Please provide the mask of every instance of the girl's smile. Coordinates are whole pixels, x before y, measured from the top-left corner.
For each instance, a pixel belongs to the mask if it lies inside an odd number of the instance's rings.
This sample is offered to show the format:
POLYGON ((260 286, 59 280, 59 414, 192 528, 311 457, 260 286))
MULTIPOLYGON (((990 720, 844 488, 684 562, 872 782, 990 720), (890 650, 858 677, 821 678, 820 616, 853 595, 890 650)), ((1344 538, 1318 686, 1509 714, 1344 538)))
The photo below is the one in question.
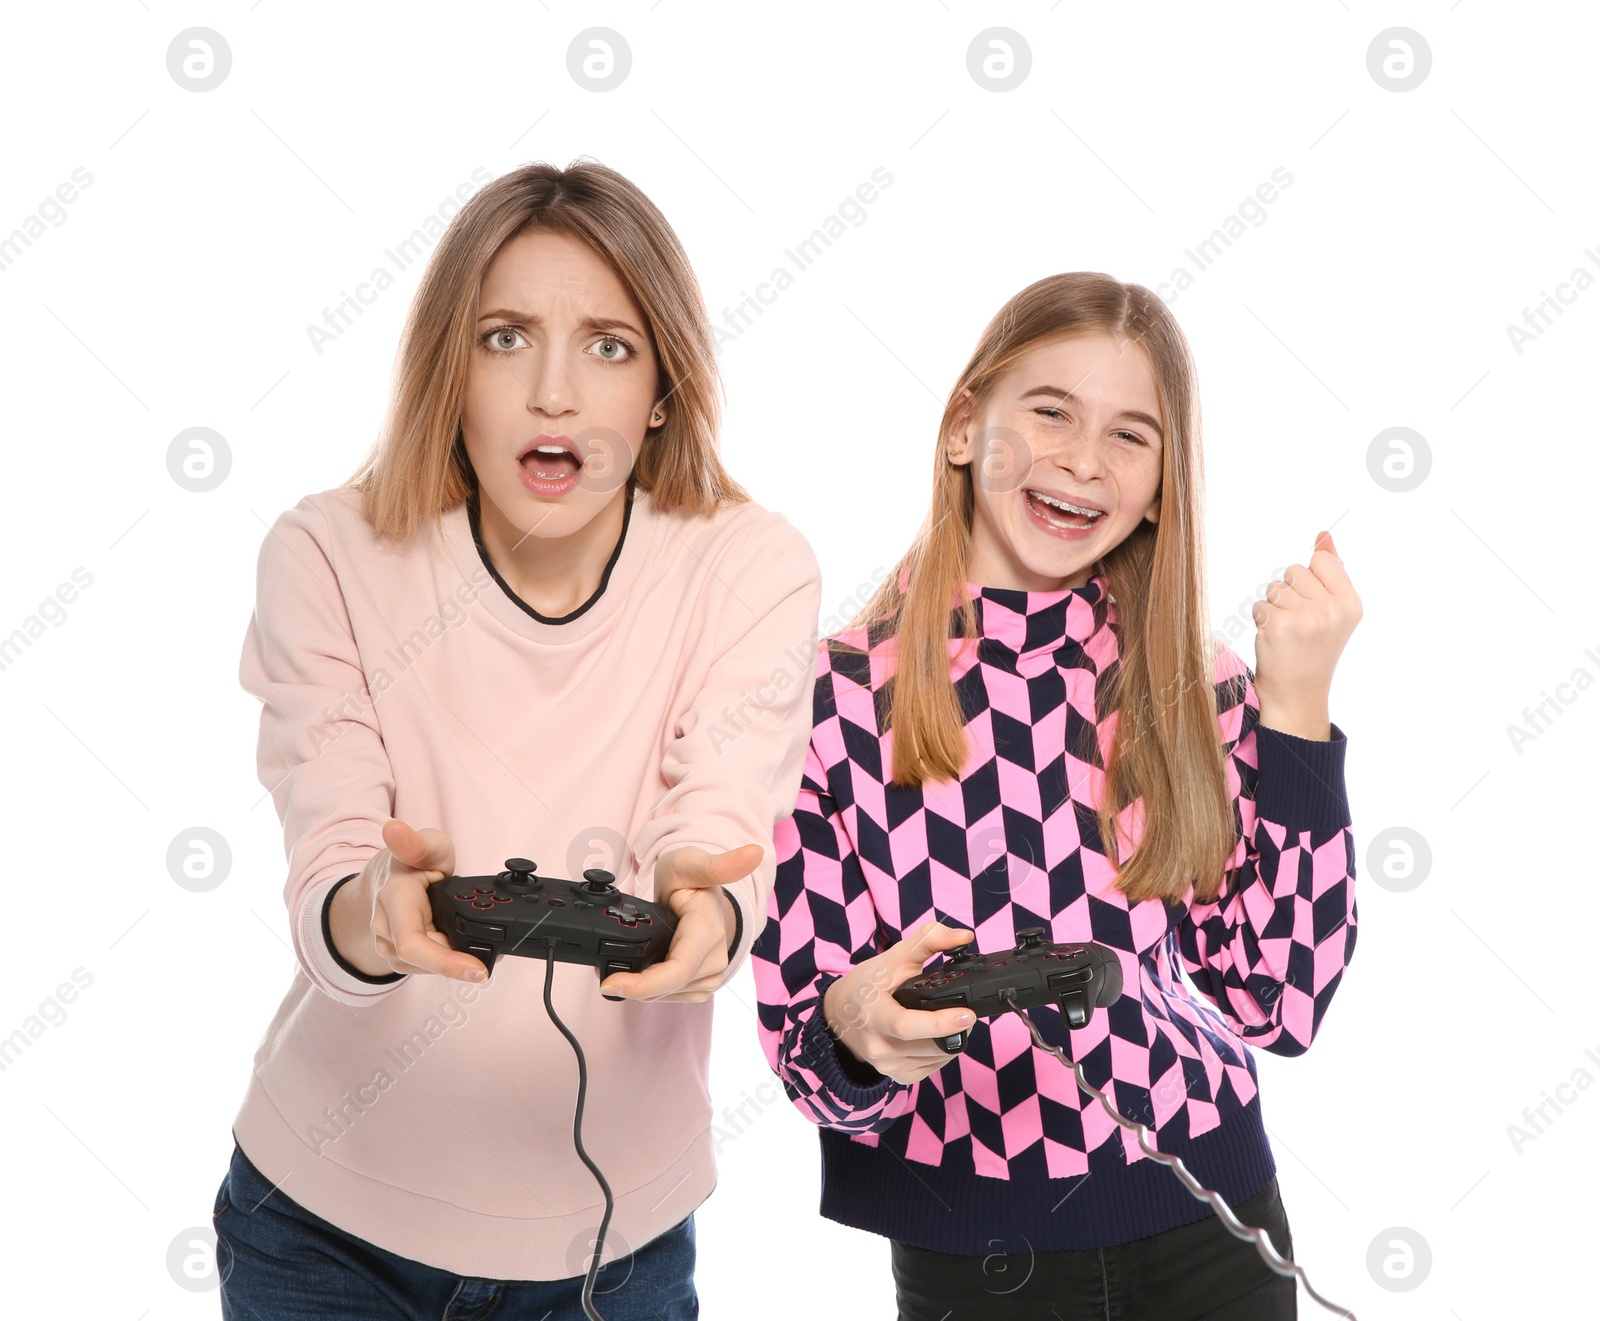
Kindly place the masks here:
POLYGON ((1038 487, 1027 487, 1022 492, 1028 514, 1046 534, 1070 540, 1086 540, 1098 526, 1106 511, 1080 498, 1074 498, 1060 491, 1038 487))

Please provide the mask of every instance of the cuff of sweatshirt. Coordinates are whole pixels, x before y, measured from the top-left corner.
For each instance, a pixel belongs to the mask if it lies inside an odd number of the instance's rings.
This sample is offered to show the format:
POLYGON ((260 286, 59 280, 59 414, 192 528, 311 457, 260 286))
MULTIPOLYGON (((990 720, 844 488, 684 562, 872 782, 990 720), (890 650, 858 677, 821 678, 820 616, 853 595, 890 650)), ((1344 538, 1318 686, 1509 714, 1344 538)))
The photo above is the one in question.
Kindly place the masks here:
POLYGON ((746 959, 763 924, 750 918, 757 898, 754 877, 745 877, 721 887, 735 914, 735 931, 728 949, 728 960, 720 985, 725 985, 736 976, 746 959))
POLYGON ((814 1073, 825 1091, 850 1111, 864 1110, 875 1106, 900 1085, 850 1054, 845 1046, 836 1040, 828 1028, 823 1010, 823 996, 834 978, 830 977, 819 986, 817 1000, 811 1016, 802 1023, 796 1062, 814 1073))
POLYGON ((1331 720, 1329 740, 1308 739, 1273 728, 1256 725, 1257 776, 1256 803, 1257 817, 1297 832, 1306 830, 1329 835, 1353 824, 1345 784, 1346 735, 1331 720))
POLYGON ((297 942, 308 963, 307 972, 315 984, 333 999, 352 1005, 366 1004, 389 993, 389 989, 408 975, 396 972, 375 978, 357 970, 339 954, 332 940, 329 913, 332 897, 339 887, 361 873, 357 872, 318 883, 303 895, 298 921, 297 942))
MULTIPOLYGON (((719 886, 732 906, 735 917, 735 931, 727 951, 727 964, 718 983, 719 987, 727 984, 737 973, 747 957, 763 923, 751 920, 756 909, 757 897, 755 876, 751 875, 719 886)), ((731 846, 723 844, 692 840, 673 843, 670 848, 689 846, 699 848, 711 854, 726 852, 731 846)), ((647 865, 653 877, 655 862, 668 849, 663 849, 647 865)), ((644 873, 645 868, 640 867, 640 875, 644 873)), ((764 904, 761 910, 764 919, 764 904)))
POLYGON ((723 892, 733 911, 735 922, 734 933, 729 945, 727 953, 728 964, 727 975, 731 976, 736 969, 735 957, 743 940, 746 924, 741 904, 728 887, 723 886, 723 892))

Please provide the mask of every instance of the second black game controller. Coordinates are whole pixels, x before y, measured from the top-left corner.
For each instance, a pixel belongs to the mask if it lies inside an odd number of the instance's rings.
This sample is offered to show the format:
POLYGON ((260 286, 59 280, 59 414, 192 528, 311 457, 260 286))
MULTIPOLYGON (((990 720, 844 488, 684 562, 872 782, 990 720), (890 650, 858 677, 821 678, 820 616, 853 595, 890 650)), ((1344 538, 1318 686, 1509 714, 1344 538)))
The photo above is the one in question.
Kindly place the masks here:
POLYGON ((428 886, 435 929, 446 935, 455 951, 473 954, 492 974, 497 956, 508 954, 594 966, 604 975, 617 971, 638 972, 665 959, 676 927, 676 917, 667 907, 618 890, 613 873, 597 868, 586 869, 583 882, 537 875, 535 862, 522 858, 508 858, 505 871, 486 877, 447 877, 428 886))
MULTIPOLYGON (((969 944, 952 951, 946 961, 929 967, 893 992, 897 1002, 909 1008, 929 1011, 964 1006, 980 1017, 995 1017, 1011 1009, 1057 1004, 1071 1028, 1086 1026, 1091 1010, 1112 1004, 1121 996, 1123 981, 1122 967, 1114 951, 1098 943, 1050 943, 1042 926, 1017 931, 1018 945, 1013 949, 980 956, 969 944)), ((936 1039, 942 1050, 955 1054, 965 1048, 968 1032, 936 1039)))

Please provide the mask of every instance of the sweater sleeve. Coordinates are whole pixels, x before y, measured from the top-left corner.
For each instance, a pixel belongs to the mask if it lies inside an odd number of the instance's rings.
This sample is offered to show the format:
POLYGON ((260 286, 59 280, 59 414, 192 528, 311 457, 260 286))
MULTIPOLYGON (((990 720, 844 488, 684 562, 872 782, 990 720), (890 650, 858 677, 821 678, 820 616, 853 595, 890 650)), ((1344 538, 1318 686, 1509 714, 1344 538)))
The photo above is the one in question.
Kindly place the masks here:
POLYGON ((262 702, 257 751, 257 776, 273 797, 284 832, 289 874, 284 892, 295 954, 308 979, 331 998, 354 1007, 390 995, 406 975, 367 978, 336 957, 327 937, 323 908, 331 890, 382 848, 381 826, 392 814, 394 778, 327 543, 327 521, 309 497, 277 519, 262 542, 257 564, 256 605, 246 633, 239 669, 240 686, 262 702))
POLYGON ((639 876, 653 879, 656 862, 669 850, 690 845, 718 854, 752 842, 763 846, 763 859, 752 874, 723 887, 734 904, 737 933, 720 985, 738 972, 764 922, 774 874, 773 835, 775 824, 792 810, 809 734, 814 653, 820 604, 820 570, 809 541, 782 516, 768 513, 747 536, 734 538, 711 568, 709 617, 716 653, 694 697, 676 719, 662 758, 661 774, 667 788, 633 842, 639 876))
MULTIPOLYGON (((758 1035, 766 1058, 801 1114, 817 1125, 851 1133, 880 1132, 913 1107, 917 1085, 899 1083, 854 1059, 829 1034, 821 1008, 825 990, 854 964, 880 953, 880 919, 836 802, 826 787, 826 773, 814 741, 808 753, 795 810, 776 830, 778 865, 766 926, 751 956, 758 998, 758 1035)), ((832 703, 821 690, 826 681, 826 650, 819 656, 817 707, 832 703)))
POLYGON ((1236 699, 1220 713, 1240 836, 1224 887, 1215 902, 1191 904, 1170 937, 1192 981, 1247 1043, 1287 1057, 1308 1050, 1354 952, 1357 929, 1354 843, 1344 777, 1346 735, 1335 723, 1329 740, 1311 740, 1259 725, 1260 710, 1252 671, 1233 656, 1234 674, 1219 686, 1219 706, 1226 706, 1224 693, 1236 699))

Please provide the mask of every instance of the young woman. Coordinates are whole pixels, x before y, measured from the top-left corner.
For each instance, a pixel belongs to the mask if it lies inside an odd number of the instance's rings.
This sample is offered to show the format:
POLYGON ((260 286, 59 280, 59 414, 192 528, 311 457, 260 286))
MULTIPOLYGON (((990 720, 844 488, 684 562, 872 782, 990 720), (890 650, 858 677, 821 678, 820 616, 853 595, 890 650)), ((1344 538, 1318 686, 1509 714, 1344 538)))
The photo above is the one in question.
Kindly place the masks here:
POLYGON ((1071 1030, 1054 1007, 1028 1011, 1046 1041, 1082 1063, 1090 1081, 1287 1255, 1291 1248, 1249 1046, 1292 1056, 1309 1047, 1355 946, 1354 850, 1343 778, 1345 735, 1327 719, 1331 673, 1362 608, 1327 535, 1255 605, 1257 673, 1206 631, 1198 406, 1192 361, 1178 325, 1150 291, 1094 273, 1051 276, 1020 292, 993 319, 947 401, 936 455, 933 506, 918 540, 859 617, 818 652, 812 739, 794 814, 777 825, 778 868, 768 923, 753 952, 763 1049, 802 1114, 821 1127, 824 1216, 888 1237, 901 1318, 1273 1318, 1294 1316, 1294 1280, 1277 1274, 1080 1089, 1069 1067, 1036 1045, 1017 1014, 977 1020, 966 1009, 907 1010, 891 994, 937 953, 970 943, 979 954, 1012 949, 1029 926, 1060 942, 1096 941, 1114 950, 1124 969, 1123 997, 1071 1030), (961 1031, 968 1044, 951 1056, 935 1040, 961 1031))
POLYGON ((258 1051, 214 1215, 225 1318, 576 1317, 606 1199, 575 1151, 576 1058, 544 1009, 546 962, 501 954, 492 972, 433 928, 426 887, 443 876, 489 876, 524 855, 545 875, 579 879, 587 866, 611 869, 621 890, 670 905, 679 919, 668 959, 636 975, 557 963, 552 1002, 587 1056, 583 1142, 615 1193, 597 1294, 606 1319, 695 1317, 693 1212, 714 1186, 707 1075, 713 992, 742 964, 763 917, 775 865, 770 831, 796 795, 807 735, 821 576, 808 542, 781 516, 755 505, 718 462, 714 343, 698 286, 672 229, 636 187, 603 166, 526 166, 487 185, 452 219, 422 279, 404 335, 394 401, 381 443, 347 486, 309 496, 278 518, 263 543, 240 680, 263 703, 257 768, 282 817, 290 866, 285 894, 299 967, 258 1051))

